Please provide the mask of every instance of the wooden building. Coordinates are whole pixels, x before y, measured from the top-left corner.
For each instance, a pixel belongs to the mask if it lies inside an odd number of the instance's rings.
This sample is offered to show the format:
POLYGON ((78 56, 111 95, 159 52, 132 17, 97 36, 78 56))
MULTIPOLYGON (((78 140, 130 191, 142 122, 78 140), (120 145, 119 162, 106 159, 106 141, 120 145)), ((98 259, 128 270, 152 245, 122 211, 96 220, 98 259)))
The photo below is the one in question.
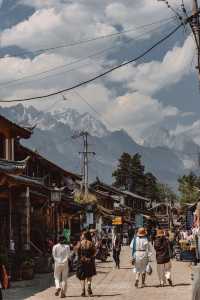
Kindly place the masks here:
POLYGON ((73 193, 79 184, 81 177, 71 172, 67 171, 56 165, 39 154, 25 147, 20 144, 20 139, 27 139, 31 137, 32 130, 18 126, 4 117, 0 116, 0 236, 1 242, 0 249, 0 253, 8 251, 18 252, 20 250, 29 250, 41 252, 45 251, 46 241, 47 237, 51 237, 55 239, 59 232, 66 228, 70 229, 72 232, 80 230, 80 214, 81 206, 77 204, 73 201, 73 193))
POLYGON ((110 185, 104 183, 99 180, 90 185, 90 189, 96 196, 97 200, 96 223, 99 228, 104 225, 112 225, 112 221, 116 216, 120 216, 123 218, 123 222, 132 225, 136 223, 143 225, 145 216, 147 216, 150 214, 148 210, 149 203, 149 199, 135 194, 128 191, 123 191, 110 185))

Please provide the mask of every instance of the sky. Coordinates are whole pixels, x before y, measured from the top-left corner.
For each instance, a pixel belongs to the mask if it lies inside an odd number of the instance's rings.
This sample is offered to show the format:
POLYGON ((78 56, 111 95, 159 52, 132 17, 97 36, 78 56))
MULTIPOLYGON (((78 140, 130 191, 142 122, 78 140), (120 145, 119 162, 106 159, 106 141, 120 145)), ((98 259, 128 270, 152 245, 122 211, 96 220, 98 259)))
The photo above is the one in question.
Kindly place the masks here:
MULTIPOLYGON (((36 96, 69 87, 75 84, 93 77, 113 66, 131 59, 150 47, 179 24, 175 15, 162 1, 152 0, 58 0, 0 0, 0 99, 12 99, 36 96), (44 52, 35 52, 35 50, 55 47, 62 45, 69 45, 62 48, 44 52), (114 34, 121 31, 126 31, 122 34, 110 36, 106 38, 98 38, 114 34), (84 44, 79 41, 94 39, 84 44)), ((200 108, 199 85, 195 69, 196 57, 196 49, 189 28, 181 29, 176 34, 142 59, 74 91, 64 94, 66 101, 61 95, 28 103, 42 110, 64 109, 68 107, 74 108, 82 113, 87 111, 99 118, 112 130, 124 128, 137 142, 142 143, 145 138, 145 131, 154 126, 166 128, 174 134, 185 132, 190 135, 200 144, 198 137, 200 126, 199 114, 200 108), (94 108, 93 110, 82 101, 79 94, 94 108)), ((180 0, 168 0, 177 13, 182 13, 180 0)), ((192 0, 185 0, 185 5, 189 13, 192 0)))

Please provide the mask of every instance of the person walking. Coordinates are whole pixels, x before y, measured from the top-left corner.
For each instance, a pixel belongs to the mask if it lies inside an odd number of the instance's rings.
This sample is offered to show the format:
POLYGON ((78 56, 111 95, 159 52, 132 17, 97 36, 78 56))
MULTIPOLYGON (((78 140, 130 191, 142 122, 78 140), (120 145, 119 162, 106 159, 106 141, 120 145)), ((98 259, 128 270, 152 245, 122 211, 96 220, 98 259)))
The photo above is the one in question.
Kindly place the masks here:
POLYGON ((3 300, 3 295, 2 291, 3 289, 7 289, 9 285, 9 279, 6 269, 4 265, 0 263, 0 300, 3 300))
POLYGON ((3 296, 2 292, 3 286, 3 267, 0 263, 0 300, 3 300, 3 296))
POLYGON ((119 236, 116 236, 113 241, 113 258, 115 262, 116 268, 120 269, 120 260, 121 244, 121 240, 119 236))
POLYGON ((142 287, 146 286, 145 285, 146 275, 147 266, 149 262, 149 257, 151 256, 150 245, 150 244, 147 237, 147 233, 145 228, 141 227, 140 229, 139 227, 137 234, 133 239, 130 246, 132 249, 132 256, 133 258, 136 275, 135 287, 138 288, 139 284, 139 279, 141 275, 142 277, 142 287))
POLYGON ((172 285, 173 287, 171 276, 171 269, 170 248, 170 244, 169 240, 165 237, 164 232, 164 230, 158 228, 154 246, 156 252, 157 268, 158 275, 160 283, 160 287, 161 285, 163 287, 166 283, 166 279, 171 287, 172 285))
POLYGON ((62 234, 62 236, 60 236, 59 241, 56 245, 53 246, 53 248, 52 252, 55 264, 54 269, 54 274, 56 290, 55 295, 58 296, 61 292, 61 298, 65 298, 66 296, 67 285, 68 273, 68 260, 70 256, 70 246, 65 244, 65 238, 62 234))
POLYGON ((88 295, 91 296, 93 295, 92 290, 91 283, 92 285, 92 277, 97 274, 96 273, 95 258, 96 250, 94 244, 93 244, 91 235, 89 231, 87 231, 82 234, 81 240, 77 248, 78 256, 78 257, 77 278, 81 281, 82 285, 82 292, 81 296, 86 296, 86 283, 87 281, 87 285, 88 295))

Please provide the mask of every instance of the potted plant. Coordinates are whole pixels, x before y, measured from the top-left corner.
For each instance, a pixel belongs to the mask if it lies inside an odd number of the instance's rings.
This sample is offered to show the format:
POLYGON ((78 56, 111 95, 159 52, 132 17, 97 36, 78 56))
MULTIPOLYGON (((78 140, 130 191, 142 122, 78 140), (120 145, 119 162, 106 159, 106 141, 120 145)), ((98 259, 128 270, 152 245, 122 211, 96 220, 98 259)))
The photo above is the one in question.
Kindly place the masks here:
POLYGON ((34 278, 34 260, 30 258, 27 258, 26 260, 22 262, 21 267, 21 274, 22 280, 30 280, 34 278))

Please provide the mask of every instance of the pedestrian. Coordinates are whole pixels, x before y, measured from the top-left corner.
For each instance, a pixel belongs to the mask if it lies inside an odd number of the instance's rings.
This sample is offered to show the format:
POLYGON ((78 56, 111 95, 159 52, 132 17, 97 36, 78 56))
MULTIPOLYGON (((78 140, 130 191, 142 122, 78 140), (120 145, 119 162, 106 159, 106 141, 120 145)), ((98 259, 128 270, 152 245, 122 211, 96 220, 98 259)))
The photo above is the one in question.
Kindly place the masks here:
POLYGON ((95 256, 96 250, 94 244, 93 244, 91 235, 89 231, 87 231, 82 234, 81 240, 77 248, 78 256, 78 257, 77 278, 81 281, 82 287, 82 292, 81 296, 86 296, 86 283, 87 281, 87 285, 88 295, 91 296, 93 295, 92 290, 91 283, 92 285, 92 278, 95 274, 96 276, 95 256))
POLYGON ((155 240, 156 234, 156 228, 154 227, 152 227, 150 233, 150 237, 152 245, 153 246, 155 240))
POLYGON ((171 287, 172 285, 173 287, 171 276, 171 269, 170 248, 170 244, 169 240, 165 237, 164 232, 164 230, 158 228, 154 246, 156 252, 157 268, 158 275, 160 283, 160 287, 161 285, 163 287, 166 283, 166 279, 171 287))
POLYGON ((65 238, 62 234, 62 236, 60 236, 59 241, 56 245, 53 246, 53 248, 52 252, 55 264, 54 269, 54 274, 56 290, 55 295, 58 296, 61 292, 61 298, 65 298, 66 296, 67 285, 68 273, 68 262, 70 255, 70 246, 65 244, 65 238))
POLYGON ((0 263, 0 300, 3 300, 3 295, 2 291, 3 289, 7 289, 9 285, 9 280, 8 275, 6 269, 4 265, 0 263))
POLYGON ((2 290, 3 288, 3 267, 0 263, 0 300, 3 300, 2 290))
POLYGON ((121 240, 119 236, 116 236, 113 241, 113 258, 115 262, 116 268, 120 269, 120 260, 121 244, 121 240))
POLYGON ((130 246, 132 249, 132 255, 134 263, 134 269, 136 273, 136 276, 135 287, 138 288, 140 275, 141 277, 142 275, 142 287, 146 286, 145 285, 146 276, 146 272, 149 261, 149 257, 151 256, 150 245, 150 244, 147 237, 147 233, 145 228, 141 227, 140 229, 139 227, 137 234, 133 239, 130 246))

